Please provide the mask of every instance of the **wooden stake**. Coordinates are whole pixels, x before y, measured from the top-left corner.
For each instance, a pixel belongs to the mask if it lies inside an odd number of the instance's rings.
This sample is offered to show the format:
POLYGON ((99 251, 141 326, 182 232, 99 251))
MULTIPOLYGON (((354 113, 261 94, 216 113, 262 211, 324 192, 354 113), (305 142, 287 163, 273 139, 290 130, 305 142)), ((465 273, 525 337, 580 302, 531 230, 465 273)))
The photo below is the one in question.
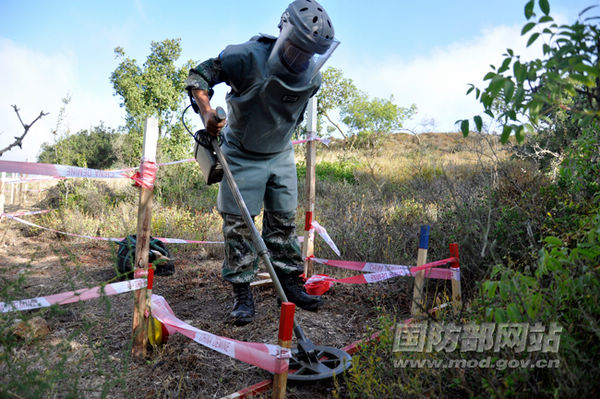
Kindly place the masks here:
POLYGON ((4 213, 5 200, 4 189, 4 183, 6 176, 6 172, 2 172, 1 174, 0 183, 0 214, 4 213))
MULTIPOLYGON (((313 274, 313 264, 309 257, 314 256, 314 230, 310 232, 315 208, 316 196, 316 146, 317 142, 313 140, 306 142, 306 182, 305 199, 306 197, 305 208, 306 212, 305 217, 305 223, 304 240, 302 248, 302 255, 305 260, 304 267, 304 273, 307 279, 313 274)), ((316 135, 317 131, 317 99, 313 97, 308 101, 307 122, 307 136, 316 135)))
POLYGON ((458 244, 456 243, 449 244, 450 255, 455 258, 456 258, 456 262, 451 262, 450 265, 452 272, 453 270, 452 289, 452 298, 453 308, 454 314, 458 314, 462 307, 462 305, 460 275, 459 253, 458 244))
MULTIPOLYGON (((10 204, 13 205, 15 200, 15 183, 13 182, 10 185, 10 194, 11 192, 10 199, 10 204)), ((12 173, 12 177, 13 181, 16 177, 18 177, 18 174, 14 173, 12 173)))
MULTIPOLYGON (((291 349, 294 321, 295 304, 290 302, 283 302, 281 308, 279 330, 278 341, 278 345, 284 348, 291 349)), ((274 375, 272 395, 273 399, 283 399, 286 395, 286 391, 288 372, 286 371, 283 373, 274 375)))
MULTIPOLYGON (((152 190, 147 188, 141 187, 138 211, 138 218, 136 238, 135 265, 136 270, 141 269, 145 271, 147 275, 149 261, 149 242, 151 226, 152 190)), ((137 358, 142 358, 146 356, 147 345, 148 341, 148 324, 146 321, 149 316, 149 309, 150 295, 147 289, 135 290, 135 298, 133 320, 133 340, 132 355, 137 358)), ((158 138, 158 122, 153 118, 149 118, 145 120, 143 150, 142 161, 156 162, 156 150, 158 138)))
MULTIPOLYGON (((26 180, 25 183, 22 184, 21 191, 21 207, 25 207, 27 200, 29 185, 26 180)), ((23 178, 27 179, 28 175, 26 174, 22 176, 25 177, 23 178)))
MULTIPOLYGON (((415 316, 421 313, 425 310, 424 295, 423 290, 425 269, 420 271, 416 272, 414 283, 413 298, 411 310, 411 315, 415 316)), ((417 261, 417 266, 420 266, 426 263, 429 240, 429 236, 430 226, 426 225, 421 226, 420 237, 417 261)))
POLYGON ((257 276, 261 279, 251 282, 250 285, 253 286, 258 286, 272 283, 272 279, 271 279, 269 274, 267 273, 258 273, 257 276))

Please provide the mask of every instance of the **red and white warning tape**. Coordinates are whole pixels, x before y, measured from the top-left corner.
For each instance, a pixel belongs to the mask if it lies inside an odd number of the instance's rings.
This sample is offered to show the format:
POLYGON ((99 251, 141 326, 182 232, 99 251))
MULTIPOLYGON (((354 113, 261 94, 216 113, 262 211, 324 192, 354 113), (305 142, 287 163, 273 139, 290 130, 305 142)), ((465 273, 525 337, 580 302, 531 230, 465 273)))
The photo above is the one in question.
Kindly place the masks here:
POLYGON ((454 268, 447 269, 433 267, 446 264, 456 259, 454 258, 449 258, 415 267, 400 265, 385 264, 377 263, 322 259, 313 257, 311 260, 321 264, 353 270, 365 272, 365 274, 339 279, 332 278, 327 276, 319 275, 312 276, 307 280, 306 284, 322 281, 326 281, 353 284, 361 284, 377 282, 400 276, 415 276, 418 271, 425 270, 425 277, 433 279, 460 280, 460 268, 454 268))
POLYGON ((156 177, 158 169, 158 165, 154 162, 143 159, 138 171, 133 174, 130 178, 135 181, 135 185, 151 190, 153 190, 156 177))
POLYGON ((313 134, 310 134, 306 139, 296 140, 292 141, 292 144, 296 145, 297 144, 301 144, 306 143, 310 141, 317 141, 321 142, 327 146, 330 144, 331 140, 328 138, 322 138, 317 136, 313 134))
MULTIPOLYGON (((34 227, 60 234, 75 237, 97 240, 106 241, 118 242, 122 241, 125 237, 117 238, 110 238, 90 236, 86 235, 82 235, 71 233, 59 231, 54 229, 42 226, 22 219, 13 214, 1 214, 7 217, 18 222, 34 227)), ((184 244, 223 244, 223 241, 206 241, 186 240, 175 238, 171 238, 157 237, 155 238, 165 243, 184 244)), ((31 213, 24 213, 27 214, 44 213, 50 211, 36 211, 31 213)))
POLYGON ((10 219, 14 220, 23 224, 34 227, 60 234, 75 237, 77 237, 97 240, 108 241, 118 242, 123 240, 123 238, 110 238, 98 237, 83 235, 75 234, 73 233, 63 232, 50 228, 41 226, 37 224, 27 221, 15 216, 9 215, 5 215, 10 219))
POLYGON ((428 263, 415 267, 411 266, 387 264, 367 262, 336 260, 330 260, 313 257, 310 257, 312 261, 322 264, 341 268, 365 272, 372 273, 389 272, 401 275, 414 275, 417 271, 428 270, 430 271, 425 275, 436 276, 441 276, 439 277, 431 277, 429 278, 451 279, 451 277, 445 278, 446 275, 451 276, 450 269, 439 269, 434 267, 448 264, 456 259, 454 258, 448 258, 428 263))
MULTIPOLYGON (((60 177, 55 175, 57 171, 64 170, 64 168, 74 168, 70 166, 44 164, 26 163, 21 162, 17 164, 0 163, 0 171, 12 173, 17 173, 28 174, 27 170, 31 170, 31 168, 43 168, 44 171, 50 172, 49 177, 40 177, 47 175, 41 174, 37 177, 24 177, 7 179, 2 182, 5 184, 24 183, 65 179, 69 177, 92 177, 87 175, 89 172, 84 176, 77 175, 60 177), (57 166, 59 169, 48 168, 48 166, 57 166), (22 168, 20 164, 26 164, 26 167, 22 168), (38 166, 36 167, 30 165, 45 165, 42 167, 38 166)), ((131 168, 127 168, 109 171, 98 171, 99 173, 106 172, 119 173, 123 175, 115 177, 122 178, 126 178, 130 176, 123 172, 133 172, 141 167, 133 167, 131 168)), ((192 158, 157 164, 158 167, 196 161, 192 158)), ((78 168, 82 170, 86 168, 78 168)))
POLYGON ((147 282, 146 279, 134 279, 129 281, 125 281, 108 284, 104 286, 98 286, 91 288, 87 288, 46 296, 8 302, 0 302, 0 313, 29 310, 38 308, 49 307, 55 304, 60 305, 72 303, 98 298, 102 295, 114 295, 136 290, 146 287, 147 282))
MULTIPOLYGON (((315 230, 337 255, 340 256, 340 252, 338 248, 327 232, 327 230, 316 221, 311 219, 310 224, 311 228, 308 230, 311 235, 311 240, 314 235, 315 230)), ((305 240, 303 236, 298 237, 300 244, 305 240)), ((312 214, 311 217, 312 219, 312 214)))
POLYGON ((261 343, 254 343, 238 341, 233 339, 215 335, 211 333, 198 329, 184 322, 177 318, 165 299, 161 296, 153 294, 151 300, 153 317, 160 321, 167 329, 171 335, 177 331, 200 344, 230 357, 261 368, 274 373, 282 373, 288 369, 288 360, 291 356, 290 350, 276 345, 261 343))
POLYGON ((123 172, 126 170, 118 170, 114 171, 106 170, 100 170, 71 166, 40 163, 35 163, 0 160, 0 171, 6 172, 59 177, 90 178, 128 178, 129 176, 123 172))
POLYGON ((22 178, 12 179, 8 179, 3 181, 4 184, 29 183, 32 182, 37 182, 54 180, 58 180, 67 179, 63 177, 24 177, 22 178))
POLYGON ((318 233, 336 254, 336 255, 340 256, 340 251, 327 232, 327 230, 323 227, 315 220, 313 220, 311 225, 314 230, 318 233))
MULTIPOLYGON (((249 343, 215 335, 198 329, 178 319, 164 298, 153 294, 151 299, 152 309, 152 315, 164 325, 170 334, 178 332, 209 348, 233 358, 237 359, 275 373, 282 373, 288 369, 288 360, 291 356, 290 350, 276 345, 260 343, 249 343)), ((8 302, 0 302, 0 313, 29 310, 47 307, 54 305, 63 305, 98 298, 103 295, 110 296, 132 291, 147 287, 150 278, 137 278, 132 280, 113 283, 102 286, 87 288, 46 296, 8 302)))
POLYGON ((222 244, 225 242, 221 241, 205 241, 189 240, 174 238, 157 237, 155 238, 165 243, 182 244, 222 244))
POLYGON ((37 211, 25 211, 8 213, 4 213, 0 214, 0 218, 3 217, 9 217, 9 218, 21 216, 30 215, 42 214, 47 213, 52 211, 48 210, 39 210, 37 211))

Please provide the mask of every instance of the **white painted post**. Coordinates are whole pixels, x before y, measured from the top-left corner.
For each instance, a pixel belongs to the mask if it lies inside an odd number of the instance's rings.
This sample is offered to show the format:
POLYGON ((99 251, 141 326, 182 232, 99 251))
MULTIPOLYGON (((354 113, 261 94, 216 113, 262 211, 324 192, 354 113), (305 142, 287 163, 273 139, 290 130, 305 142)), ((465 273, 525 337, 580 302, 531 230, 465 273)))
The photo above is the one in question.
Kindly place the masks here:
MULTIPOLYGON (((10 199, 10 204, 12 205, 14 204, 15 190, 15 184, 13 181, 10 185, 10 194, 11 192, 10 199)), ((14 180, 17 176, 18 178, 18 174, 14 173, 12 173, 11 176, 12 180, 14 180)))
POLYGON ((6 178, 6 172, 1 172, 0 185, 0 214, 4 213, 5 200, 4 189, 4 182, 6 178))
MULTIPOLYGON (((302 255, 304 259, 304 273, 307 279, 312 275, 312 261, 308 258, 314 254, 314 230, 310 231, 315 207, 316 195, 316 141, 312 140, 306 143, 306 162, 305 217, 304 240, 302 248, 302 255)), ((315 96, 309 99, 307 110, 307 136, 316 135, 317 131, 317 100, 315 96)))

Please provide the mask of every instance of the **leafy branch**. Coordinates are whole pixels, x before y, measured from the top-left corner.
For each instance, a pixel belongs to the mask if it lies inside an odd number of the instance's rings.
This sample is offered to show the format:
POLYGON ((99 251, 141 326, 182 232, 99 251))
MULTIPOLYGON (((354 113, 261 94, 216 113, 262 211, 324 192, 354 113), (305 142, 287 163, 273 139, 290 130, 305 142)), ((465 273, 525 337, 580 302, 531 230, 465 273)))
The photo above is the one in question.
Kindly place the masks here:
MULTIPOLYGON (((524 140, 526 132, 533 132, 542 127, 552 124, 552 117, 561 112, 567 112, 581 126, 600 121, 600 29, 593 21, 600 18, 596 15, 589 16, 589 12, 598 6, 589 6, 581 12, 577 21, 570 25, 558 25, 550 15, 550 6, 548 0, 537 0, 541 16, 537 19, 535 11, 535 0, 529 0, 524 7, 524 14, 528 21, 521 30, 521 36, 528 35, 527 47, 541 39, 545 40, 542 46, 543 58, 524 62, 511 49, 507 49, 500 67, 491 66, 492 70, 484 76, 484 80, 489 82, 486 88, 480 89, 471 84, 466 94, 473 93, 484 108, 483 113, 502 124, 503 128, 501 138, 505 144, 512 133, 520 143, 524 140), (578 104, 572 100, 578 95, 582 96, 587 100, 578 104)), ((470 123, 469 118, 457 121, 464 136, 468 136, 470 123)), ((473 117, 476 130, 481 131, 483 122, 480 114, 473 117)))
POLYGON ((22 142, 24 138, 28 133, 31 127, 40 119, 49 114, 42 111, 41 110, 39 115, 29 124, 24 123, 19 113, 19 109, 16 105, 12 105, 13 108, 24 130, 23 134, 20 136, 14 136, 15 141, 3 149, 0 150, 0 157, 6 152, 17 146, 22 149, 22 142))

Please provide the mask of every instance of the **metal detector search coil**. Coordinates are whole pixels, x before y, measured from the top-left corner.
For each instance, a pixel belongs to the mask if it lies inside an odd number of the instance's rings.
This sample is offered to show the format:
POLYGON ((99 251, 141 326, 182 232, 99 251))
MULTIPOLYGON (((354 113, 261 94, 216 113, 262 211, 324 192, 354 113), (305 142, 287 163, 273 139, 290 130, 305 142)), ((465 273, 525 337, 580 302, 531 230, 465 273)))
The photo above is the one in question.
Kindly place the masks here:
POLYGON ((208 185, 220 182, 223 177, 223 169, 214 152, 211 145, 211 138, 204 128, 194 134, 195 145, 194 152, 194 156, 198 164, 200 165, 205 182, 208 185))

